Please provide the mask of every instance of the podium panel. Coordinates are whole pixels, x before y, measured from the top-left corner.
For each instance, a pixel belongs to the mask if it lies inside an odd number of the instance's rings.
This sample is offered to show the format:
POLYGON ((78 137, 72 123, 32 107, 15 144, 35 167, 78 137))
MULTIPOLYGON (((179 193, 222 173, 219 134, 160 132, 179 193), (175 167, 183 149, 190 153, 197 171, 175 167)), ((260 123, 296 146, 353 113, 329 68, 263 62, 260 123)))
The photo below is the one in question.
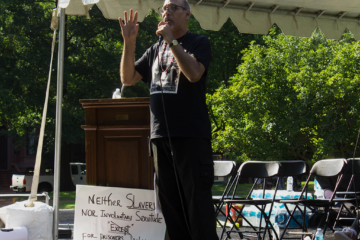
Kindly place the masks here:
POLYGON ((88 185, 135 188, 146 189, 153 189, 153 176, 154 168, 152 158, 148 156, 148 139, 150 135, 150 123, 149 98, 127 98, 123 99, 108 99, 86 100, 79 100, 85 110, 85 123, 82 127, 85 131, 85 143, 87 171, 86 176, 88 185))

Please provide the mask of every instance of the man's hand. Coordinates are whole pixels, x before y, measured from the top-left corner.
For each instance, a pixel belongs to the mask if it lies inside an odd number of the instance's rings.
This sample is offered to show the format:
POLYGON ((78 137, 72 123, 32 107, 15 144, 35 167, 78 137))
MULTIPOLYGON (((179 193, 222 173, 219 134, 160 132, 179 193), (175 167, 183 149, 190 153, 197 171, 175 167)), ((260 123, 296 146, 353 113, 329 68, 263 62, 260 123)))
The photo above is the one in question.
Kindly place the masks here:
POLYGON ((171 30, 172 27, 168 24, 162 21, 158 24, 158 30, 156 31, 156 35, 158 36, 162 35, 164 40, 169 44, 174 40, 176 39, 173 34, 171 30))
POLYGON ((139 28, 139 24, 137 24, 138 12, 135 12, 135 16, 133 18, 133 11, 134 10, 130 9, 130 18, 128 19, 127 13, 125 10, 124 15, 124 23, 121 18, 120 16, 119 19, 119 23, 121 27, 122 34, 124 41, 124 42, 129 41, 135 41, 136 39, 139 28))
POLYGON ((124 85, 129 86, 134 84, 139 81, 142 77, 135 69, 134 54, 135 56, 135 43, 137 35, 139 28, 139 24, 137 24, 137 18, 139 13, 135 12, 135 16, 133 18, 133 11, 134 10, 130 9, 130 17, 128 20, 127 11, 124 12, 124 23, 120 17, 119 21, 121 28, 124 41, 123 51, 120 66, 120 76, 121 80, 124 85))

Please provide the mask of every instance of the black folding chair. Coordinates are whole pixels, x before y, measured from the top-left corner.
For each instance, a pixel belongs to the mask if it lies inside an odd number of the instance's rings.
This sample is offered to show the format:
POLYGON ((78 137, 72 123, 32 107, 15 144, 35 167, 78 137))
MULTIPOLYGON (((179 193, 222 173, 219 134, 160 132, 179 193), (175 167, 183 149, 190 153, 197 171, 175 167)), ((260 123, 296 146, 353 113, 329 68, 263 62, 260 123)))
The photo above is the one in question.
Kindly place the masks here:
POLYGON ((228 177, 227 183, 225 188, 224 191, 221 196, 213 196, 213 201, 215 209, 216 220, 218 224, 222 227, 224 227, 223 226, 220 221, 219 222, 218 216, 220 213, 226 216, 226 214, 222 209, 222 208, 224 204, 224 199, 227 198, 231 197, 230 188, 232 182, 236 174, 236 163, 233 161, 214 161, 214 176, 217 177, 228 177))
MULTIPOLYGON (((296 178, 301 177, 309 172, 309 168, 306 162, 302 160, 282 160, 284 161, 279 161, 282 170, 279 175, 281 177, 289 177, 291 176, 296 178)), ((306 220, 306 211, 302 211, 304 212, 301 212, 302 222, 294 221, 297 223, 298 227, 306 231, 307 232, 305 218, 306 220)), ((278 203, 281 203, 279 202, 283 200, 281 199, 277 199, 277 197, 274 201, 278 203)), ((289 210, 286 205, 285 203, 285 210, 286 208, 289 210)), ((293 227, 291 228, 295 228, 297 227, 293 227)), ((290 237, 293 238, 295 237, 290 237)))
POLYGON ((221 235, 222 240, 225 233, 226 235, 225 239, 231 239, 231 233, 235 233, 239 234, 240 238, 244 238, 244 236, 252 237, 256 237, 259 239, 263 239, 268 231, 270 238, 271 236, 270 230, 274 230, 270 220, 271 211, 278 186, 279 178, 277 179, 273 198, 269 199, 265 199, 265 194, 266 182, 268 178, 274 177, 278 176, 281 170, 280 163, 273 161, 247 161, 241 165, 239 169, 232 185, 233 189, 232 199, 225 199, 224 202, 228 205, 228 209, 233 209, 237 214, 236 220, 234 221, 231 216, 229 210, 226 219, 221 235), (247 218, 243 216, 242 212, 244 208, 238 209, 232 206, 235 204, 254 205, 261 212, 259 226, 254 226, 247 218), (238 185, 241 178, 256 178, 253 185, 246 198, 240 198, 235 196, 238 185), (255 187, 258 178, 263 178, 263 198, 259 199, 250 198, 255 187), (251 231, 241 231, 235 224, 240 217, 250 225, 251 231), (265 208, 267 204, 271 204, 269 216, 265 212, 265 208), (233 224, 230 230, 225 229, 228 221, 233 224), (261 227, 263 217, 265 222, 265 226, 261 227), (261 237, 261 233, 264 235, 261 237))
POLYGON ((346 203, 348 203, 355 207, 357 210, 359 206, 358 202, 360 201, 359 194, 360 196, 360 191, 356 190, 360 188, 356 182, 355 177, 360 178, 360 158, 352 158, 347 160, 346 166, 342 180, 343 182, 348 179, 346 191, 338 191, 334 194, 338 197, 334 200, 340 203, 339 211, 334 222, 333 229, 335 229, 338 224, 342 229, 343 227, 342 221, 345 220, 346 222, 353 221, 357 215, 356 211, 349 208, 346 203), (343 214, 343 208, 349 216, 341 217, 342 212, 343 214))
POLYGON ((301 228, 302 225, 303 233, 301 234, 306 234, 307 229, 305 224, 300 224, 294 216, 295 211, 300 211, 302 214, 304 222, 305 222, 306 209, 308 208, 314 211, 319 208, 324 208, 325 213, 322 218, 317 227, 321 227, 325 220, 325 223, 323 233, 325 234, 327 226, 333 230, 333 228, 329 221, 331 212, 331 208, 335 203, 334 199, 337 189, 342 177, 342 173, 346 164, 346 159, 328 159, 326 160, 321 160, 315 163, 310 171, 309 175, 300 195, 298 199, 287 199, 279 200, 279 203, 284 203, 286 209, 289 215, 289 218, 280 239, 283 239, 287 229, 291 220, 295 221, 301 228), (334 191, 330 199, 307 199, 308 187, 310 178, 316 176, 330 177, 337 176, 338 178, 334 191), (288 204, 294 204, 295 206, 291 212, 288 207, 288 204))

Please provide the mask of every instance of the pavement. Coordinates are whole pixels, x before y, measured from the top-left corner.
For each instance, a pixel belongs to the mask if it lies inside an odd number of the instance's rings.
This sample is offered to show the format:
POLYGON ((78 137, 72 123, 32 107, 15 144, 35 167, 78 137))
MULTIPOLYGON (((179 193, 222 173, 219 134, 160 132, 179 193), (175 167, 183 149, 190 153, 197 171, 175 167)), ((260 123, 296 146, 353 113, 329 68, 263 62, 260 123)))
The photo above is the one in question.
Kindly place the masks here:
MULTIPOLYGON (((60 209, 59 212, 59 228, 70 228, 73 232, 74 226, 74 210, 72 209, 60 209)), ((0 208, 11 204, 13 203, 13 199, 11 198, 0 198, 0 208)), ((332 231, 327 231, 324 237, 324 240, 333 240, 335 239, 332 231)), ((8 190, 0 189, 0 194, 10 194, 14 192, 12 192, 8 190)), ((232 239, 240 239, 239 235, 235 233, 231 234, 232 239)), ((220 237, 223 228, 219 227, 217 229, 218 236, 220 237)), ((221 221, 225 221, 225 216, 220 216, 218 217, 221 221)), ((249 230, 249 228, 241 227, 240 226, 240 230, 243 231, 249 230)), ((315 233, 317 229, 313 228, 310 228, 309 231, 315 233)), ((295 229, 291 229, 291 232, 299 231, 301 230, 295 229)), ((269 239, 267 235, 264 239, 269 239)), ((280 229, 280 233, 282 233, 282 229, 280 229)), ((69 239, 64 239, 67 240, 73 239, 71 238, 69 239)), ((225 209, 223 209, 224 211, 225 213, 225 209)))

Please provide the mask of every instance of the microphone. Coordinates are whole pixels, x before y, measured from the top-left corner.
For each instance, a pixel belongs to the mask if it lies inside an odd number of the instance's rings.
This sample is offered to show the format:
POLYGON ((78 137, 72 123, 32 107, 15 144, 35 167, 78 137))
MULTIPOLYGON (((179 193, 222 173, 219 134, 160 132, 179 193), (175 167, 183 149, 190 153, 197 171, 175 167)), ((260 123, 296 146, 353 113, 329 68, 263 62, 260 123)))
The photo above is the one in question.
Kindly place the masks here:
POLYGON ((159 42, 158 40, 159 46, 162 40, 163 40, 163 36, 161 34, 159 37, 159 42))

